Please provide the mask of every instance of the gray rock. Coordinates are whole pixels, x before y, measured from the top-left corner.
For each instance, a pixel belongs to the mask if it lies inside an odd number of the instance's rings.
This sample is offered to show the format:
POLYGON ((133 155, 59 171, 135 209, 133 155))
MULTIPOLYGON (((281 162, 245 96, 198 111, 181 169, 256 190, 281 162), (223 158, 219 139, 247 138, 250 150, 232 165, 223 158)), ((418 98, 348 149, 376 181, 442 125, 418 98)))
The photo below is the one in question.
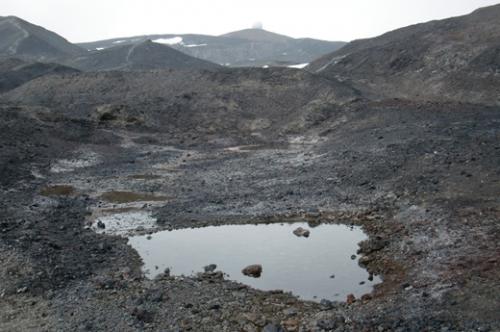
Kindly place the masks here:
POLYGON ((280 325, 272 324, 267 324, 262 330, 262 332, 286 332, 284 328, 280 325))
POLYGON ((216 264, 210 264, 206 266, 205 265, 204 270, 206 272, 214 272, 216 270, 217 266, 216 264))
POLYGON ((242 270, 242 272, 244 275, 252 277, 257 278, 261 276, 263 270, 261 265, 255 264, 254 265, 250 265, 246 267, 242 270))
POLYGON ((333 308, 333 302, 329 300, 325 299, 322 299, 320 302, 321 307, 325 310, 329 310, 333 308))
POLYGON ((299 237, 309 237, 310 233, 310 231, 301 227, 299 227, 293 231, 293 234, 299 237))

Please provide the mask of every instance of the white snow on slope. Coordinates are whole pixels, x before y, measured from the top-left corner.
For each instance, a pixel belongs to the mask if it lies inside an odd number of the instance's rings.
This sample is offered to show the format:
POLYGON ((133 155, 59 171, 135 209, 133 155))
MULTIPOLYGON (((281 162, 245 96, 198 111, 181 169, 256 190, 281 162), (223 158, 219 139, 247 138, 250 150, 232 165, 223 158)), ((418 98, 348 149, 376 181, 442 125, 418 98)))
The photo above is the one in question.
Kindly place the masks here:
POLYGON ((169 38, 161 38, 153 40, 153 42, 158 43, 170 45, 181 44, 183 43, 183 38, 178 36, 177 37, 169 38))
POLYGON ((306 67, 309 63, 302 63, 304 64, 299 64, 287 66, 290 68, 296 68, 301 69, 306 67))
POLYGON ((201 47, 209 45, 207 44, 186 44, 182 46, 190 48, 193 47, 201 47))

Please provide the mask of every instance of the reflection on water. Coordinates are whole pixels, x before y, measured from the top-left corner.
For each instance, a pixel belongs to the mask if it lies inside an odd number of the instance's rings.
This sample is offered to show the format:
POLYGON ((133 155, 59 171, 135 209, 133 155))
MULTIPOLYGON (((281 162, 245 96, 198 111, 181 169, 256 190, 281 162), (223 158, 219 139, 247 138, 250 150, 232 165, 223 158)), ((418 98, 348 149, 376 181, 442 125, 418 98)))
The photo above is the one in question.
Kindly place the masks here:
POLYGON ((188 275, 203 271, 203 267, 209 264, 216 264, 218 269, 229 275, 228 279, 238 281, 258 289, 267 290, 279 289, 291 292, 306 300, 318 300, 322 299, 343 300, 350 293, 359 296, 371 292, 373 285, 381 281, 378 277, 369 278, 368 272, 360 267, 352 255, 356 253, 359 242, 367 238, 360 228, 325 224, 311 229, 305 222, 292 224, 244 225, 215 226, 195 229, 186 229, 156 233, 152 237, 142 236, 131 237, 128 242, 141 254, 148 277, 154 277, 168 267, 173 275, 188 275), (242 275, 241 270, 250 264, 260 264, 264 268, 260 278, 253 278, 242 275), (295 236, 292 232, 299 226, 310 230, 309 238, 295 236))

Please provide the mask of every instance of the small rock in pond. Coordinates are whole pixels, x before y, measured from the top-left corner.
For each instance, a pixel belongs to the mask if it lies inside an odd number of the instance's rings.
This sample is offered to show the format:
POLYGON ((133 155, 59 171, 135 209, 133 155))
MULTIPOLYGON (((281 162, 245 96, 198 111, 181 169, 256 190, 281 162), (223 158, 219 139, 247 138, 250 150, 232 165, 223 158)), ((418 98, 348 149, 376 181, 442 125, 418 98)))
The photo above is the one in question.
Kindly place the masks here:
POLYGON ((253 264, 255 265, 250 265, 246 267, 242 270, 242 272, 244 275, 256 278, 260 277, 262 273, 262 266, 257 264, 253 264))
POLYGON ((335 275, 333 274, 329 277, 332 279, 336 278, 335 277, 335 275))
POLYGON ((299 227, 293 231, 293 234, 299 237, 309 237, 310 233, 310 231, 301 227, 299 227))
POLYGON ((105 224, 101 221, 99 220, 97 223, 97 228, 101 229, 105 229, 105 224))
POLYGON ((353 260, 355 260, 357 256, 356 255, 352 255, 351 258, 353 260))
POLYGON ((204 270, 206 273, 213 272, 216 270, 217 266, 216 264, 210 264, 206 266, 205 265, 204 270))

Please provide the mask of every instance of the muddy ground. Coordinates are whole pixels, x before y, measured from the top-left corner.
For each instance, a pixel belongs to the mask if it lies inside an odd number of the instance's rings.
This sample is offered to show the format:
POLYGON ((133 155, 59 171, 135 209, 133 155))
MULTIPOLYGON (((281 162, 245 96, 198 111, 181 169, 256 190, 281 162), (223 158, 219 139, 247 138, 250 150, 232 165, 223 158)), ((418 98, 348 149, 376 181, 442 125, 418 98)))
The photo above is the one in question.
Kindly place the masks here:
POLYGON ((500 331, 500 242, 500 114, 497 108, 463 104, 416 103, 400 100, 377 102, 353 102, 299 134, 286 134, 272 140, 253 136, 237 141, 223 135, 206 143, 202 137, 191 141, 190 136, 134 127, 116 126, 69 118, 46 119, 33 107, 3 106, 0 113, 1 200, 0 241, 0 331, 448 331, 500 331), (361 225, 371 238, 360 246, 359 262, 384 280, 372 293, 354 302, 304 302, 285 292, 261 292, 224 279, 218 272, 181 278, 164 274, 152 281, 142 275, 140 257, 127 243, 126 234, 152 233, 158 230, 221 224, 283 222, 298 220, 361 225), (138 213, 144 222, 130 227, 97 229, 96 218, 118 213, 138 213))

